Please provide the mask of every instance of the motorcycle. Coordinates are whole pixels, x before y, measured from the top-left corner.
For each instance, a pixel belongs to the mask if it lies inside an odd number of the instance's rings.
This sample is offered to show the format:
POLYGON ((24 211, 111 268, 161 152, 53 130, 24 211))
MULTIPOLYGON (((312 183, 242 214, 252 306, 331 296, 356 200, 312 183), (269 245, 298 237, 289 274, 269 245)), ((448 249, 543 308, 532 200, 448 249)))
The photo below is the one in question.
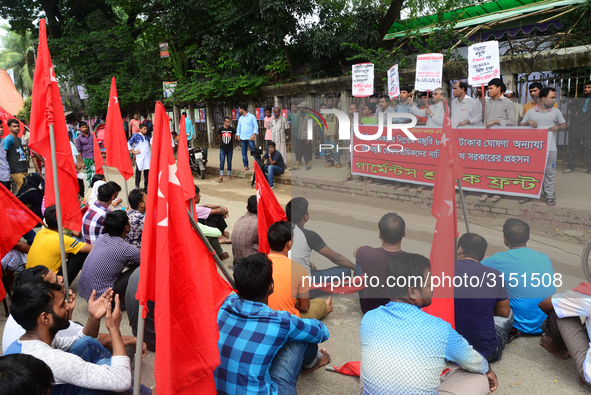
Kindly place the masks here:
POLYGON ((207 163, 207 153, 208 147, 194 147, 189 149, 189 153, 190 167, 193 172, 195 172, 200 179, 203 179, 205 174, 205 167, 207 163))

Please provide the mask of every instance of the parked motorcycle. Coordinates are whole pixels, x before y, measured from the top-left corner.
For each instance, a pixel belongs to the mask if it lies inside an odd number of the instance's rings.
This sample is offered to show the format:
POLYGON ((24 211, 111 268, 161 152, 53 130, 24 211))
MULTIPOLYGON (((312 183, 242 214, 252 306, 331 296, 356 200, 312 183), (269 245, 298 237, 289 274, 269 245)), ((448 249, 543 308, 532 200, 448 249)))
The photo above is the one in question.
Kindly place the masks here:
POLYGON ((189 157, 191 170, 196 173, 199 178, 203 180, 205 173, 205 167, 207 163, 207 153, 208 147, 194 147, 189 149, 189 157))

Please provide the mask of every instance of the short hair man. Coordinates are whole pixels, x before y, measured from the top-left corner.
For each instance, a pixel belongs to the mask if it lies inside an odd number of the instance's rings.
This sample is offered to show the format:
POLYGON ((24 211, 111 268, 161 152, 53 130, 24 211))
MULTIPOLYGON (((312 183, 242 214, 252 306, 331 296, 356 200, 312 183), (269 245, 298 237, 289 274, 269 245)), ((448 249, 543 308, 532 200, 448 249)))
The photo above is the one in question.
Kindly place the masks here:
POLYGON ((22 140, 18 137, 19 129, 19 121, 11 117, 6 123, 6 127, 10 134, 4 132, 6 135, 3 140, 3 145, 2 149, 6 151, 5 155, 10 169, 11 178, 15 182, 17 187, 16 189, 17 193, 23 184, 25 178, 28 173, 28 164, 25 153, 24 153, 22 140))
POLYGON ((276 106, 273 110, 273 118, 271 122, 272 134, 272 139, 276 144, 276 148, 281 154, 284 159, 287 159, 287 138, 289 131, 289 126, 285 117, 283 117, 281 107, 276 106))
POLYGON ((566 174, 574 171, 577 153, 582 142, 584 150, 584 158, 586 165, 586 172, 591 175, 591 133, 589 133, 589 125, 591 125, 591 80, 585 83, 583 94, 583 98, 576 100, 576 104, 573 112, 574 116, 571 120, 569 128, 567 169, 562 172, 566 174))
POLYGON ((131 139, 132 135, 134 135, 140 133, 140 129, 139 127, 141 122, 139 118, 139 114, 135 113, 132 118, 129 122, 129 129, 128 140, 131 139))
POLYGON ((87 244, 93 245, 103 232, 104 228, 104 220, 107 213, 111 211, 109 207, 112 201, 115 191, 110 185, 105 184, 98 187, 97 199, 89 208, 83 217, 82 230, 82 237, 87 244))
MULTIPOLYGON (((529 92, 532 99, 531 101, 526 103, 523 107, 523 111, 522 116, 525 116, 527 112, 536 106, 540 101, 540 93, 544 88, 542 84, 538 82, 534 82, 529 85, 529 92)), ((558 108, 558 107, 555 101, 554 107, 558 108)))
POLYGON ((233 227, 232 240, 232 245, 233 265, 240 259, 258 252, 258 228, 257 205, 257 199, 256 195, 252 195, 248 198, 246 207, 247 212, 237 220, 233 227))
POLYGON ((386 114, 390 112, 394 112, 394 109, 391 107, 390 98, 388 95, 379 95, 378 97, 378 101, 377 103, 378 105, 376 109, 376 117, 380 118, 381 117, 385 117, 385 113, 386 114))
POLYGON ((199 223, 218 229, 222 234, 218 241, 222 244, 231 244, 230 235, 227 230, 227 224, 224 220, 229 217, 229 211, 226 206, 206 204, 197 205, 201 202, 200 188, 195 185, 195 190, 196 194, 195 199, 195 212, 199 223))
POLYGON ((125 301, 125 293, 130 275, 139 267, 141 256, 140 249, 124 241, 130 229, 129 220, 125 212, 121 210, 116 210, 106 214, 104 222, 105 226, 105 233, 99 237, 88 256, 82 270, 78 284, 79 293, 82 298, 88 301, 94 289, 100 295, 108 289, 113 289, 115 294, 119 294, 123 305, 125 301), (129 269, 124 271, 125 267, 129 269))
POLYGON ((274 293, 270 295, 268 304, 271 309, 285 311, 302 318, 324 319, 332 310, 332 298, 330 297, 326 300, 319 298, 310 300, 309 288, 310 283, 307 271, 304 267, 288 258, 288 253, 292 245, 292 227, 288 222, 280 221, 271 225, 268 230, 267 236, 271 252, 267 255, 273 264, 273 271, 274 293))
MULTIPOLYGON (((542 89, 539 94, 539 101, 537 105, 528 111, 526 113, 521 123, 521 126, 529 126, 533 128, 547 128, 548 132, 552 133, 548 150, 548 155, 544 177, 543 187, 546 197, 546 201, 547 205, 552 206, 556 205, 555 199, 554 186, 557 156, 557 137, 559 130, 565 130, 567 125, 565 120, 560 111, 553 106, 556 102, 556 92, 554 88, 547 87, 542 89)), ((520 199, 521 204, 531 199, 520 199)))
POLYGON ((231 126, 231 119, 227 115, 224 119, 223 126, 218 130, 218 134, 220 138, 220 175, 219 182, 223 182, 224 168, 227 160, 227 172, 228 180, 231 180, 232 159, 233 155, 234 143, 234 138, 236 134, 236 130, 231 126))
POLYGON ((30 355, 22 354, 13 354, 0 357, 0 395, 12 395, 16 394, 39 395, 48 395, 54 384, 54 378, 50 368, 46 363, 30 355))
POLYGON ((369 312, 363 317, 360 330, 361 344, 361 378, 365 394, 415 394, 419 393, 432 394, 442 393, 465 394, 487 394, 497 388, 497 378, 485 358, 473 349, 464 338, 453 329, 450 324, 421 310, 431 304, 432 293, 430 280, 431 266, 427 258, 418 254, 401 253, 394 256, 388 265, 385 275, 396 280, 389 284, 391 303, 369 312), (441 376, 442 370, 446 367, 446 359, 458 363, 459 367, 441 376))
POLYGON ((447 96, 445 89, 441 88, 436 88, 433 93, 433 104, 427 108, 423 110, 420 109, 411 102, 411 111, 414 115, 418 117, 422 117, 426 116, 428 117, 426 125, 428 127, 442 127, 445 115, 445 107, 444 101, 447 96))
POLYGON ((139 189, 143 171, 144 181, 144 189, 148 189, 149 172, 151 161, 151 146, 152 142, 151 138, 148 134, 148 126, 142 123, 139 128, 139 133, 134 134, 128 141, 128 150, 135 155, 136 164, 135 187, 139 189))
POLYGON ((271 141, 267 146, 268 152, 264 154, 262 159, 267 161, 268 165, 265 165, 262 170, 267 177, 268 182, 272 190, 275 187, 274 182, 274 176, 277 176, 283 174, 286 168, 284 160, 280 152, 276 150, 276 146, 275 142, 271 141))
POLYGON ((240 118, 239 116, 236 132, 236 136, 240 139, 241 145, 242 155, 244 170, 249 170, 248 152, 255 150, 255 136, 258 135, 258 123, 255 116, 248 111, 248 106, 245 104, 240 104, 239 107, 240 118))
MULTIPOLYGON (((340 159, 341 152, 334 145, 338 145, 339 135, 339 126, 338 117, 334 114, 327 113, 323 115, 326 121, 327 127, 323 134, 323 143, 331 146, 330 149, 323 150, 325 155, 326 167, 334 167, 338 168, 342 167, 340 159)), ((300 139, 307 135, 307 121, 300 124, 300 139), (304 134, 304 128, 306 129, 304 134)), ((328 109, 335 109, 335 98, 326 98, 326 105, 328 109)), ((308 161, 306 169, 309 170, 310 164, 308 161)), ((306 148, 309 144, 309 141, 306 141, 306 148)), ((304 113, 308 114, 307 109, 304 113)))
POLYGON ((141 250, 141 240, 143 231, 147 199, 147 195, 142 189, 134 189, 129 193, 128 201, 130 208, 127 212, 127 215, 129 219, 130 229, 127 234, 126 241, 141 250))
POLYGON ((467 125, 478 125, 482 124, 482 107, 479 101, 468 96, 467 95, 468 84, 464 81, 457 81, 453 86, 453 90, 454 98, 451 103, 451 117, 452 127, 455 128, 467 125))
MULTIPOLYGON (((303 266, 308 272, 315 284, 321 284, 327 281, 334 276, 342 278, 351 274, 350 269, 355 270, 355 264, 339 253, 332 250, 316 232, 304 228, 305 224, 309 221, 308 202, 304 197, 296 197, 289 202, 286 206, 286 212, 289 223, 291 221, 294 231, 294 240, 291 251, 291 259, 303 266), (314 264, 310 262, 310 258, 312 251, 316 251, 330 260, 338 266, 320 270, 314 264)), ((313 296, 318 293, 315 289, 310 293, 313 296)))
POLYGON ((90 131, 88 126, 86 122, 80 122, 79 127, 81 134, 76 138, 75 143, 77 151, 82 155, 82 158, 85 165, 85 177, 90 189, 92 180, 95 173, 94 164, 94 148, 93 139, 95 138, 90 131))
MULTIPOLYGON (((194 137, 195 139, 195 135, 194 126, 192 120, 188 117, 186 112, 183 112, 181 115, 185 116, 185 125, 187 140, 189 144, 194 137)), ((146 119, 145 124, 146 122, 146 126, 149 120, 146 119)))
POLYGON ((484 123, 487 128, 497 125, 504 127, 507 126, 515 126, 515 107, 512 101, 503 96, 502 92, 506 89, 505 85, 500 78, 493 78, 488 84, 489 99, 486 104, 486 108, 484 116, 484 123))
POLYGON ((528 224, 518 219, 511 218, 506 221, 503 227, 504 244, 510 249, 508 251, 500 252, 482 261, 483 265, 500 271, 506 284, 511 307, 514 314, 514 323, 508 342, 522 333, 529 334, 542 334, 541 325, 548 316, 537 307, 542 300, 555 293, 556 289, 554 285, 554 273, 551 262, 548 256, 526 247, 530 230, 528 224), (544 277, 553 279, 547 286, 540 280, 544 277))
MULTIPOLYGON (((296 162, 291 171, 299 170, 302 163, 306 163, 306 170, 311 170, 312 150, 311 140, 308 140, 308 135, 307 131, 308 127, 308 122, 311 118, 308 102, 305 101, 297 104, 298 112, 290 114, 295 116, 291 119, 297 119, 297 123, 292 121, 291 129, 292 133, 292 142, 294 149, 296 162), (296 124, 298 125, 298 129, 295 128, 296 124), (293 114, 299 114, 297 116, 293 114)), ((336 125, 335 120, 329 116, 332 114, 326 114, 325 119, 332 124, 336 125)))
POLYGON ((356 275, 379 278, 380 284, 374 287, 366 283, 366 288, 359 292, 359 298, 361 309, 364 314, 371 310, 387 305, 390 301, 388 290, 380 285, 386 284, 386 269, 392 257, 403 252, 401 248, 402 240, 406 235, 405 228, 405 222, 397 213, 387 213, 380 220, 378 224, 378 237, 381 241, 381 247, 377 248, 366 246, 359 247, 354 250, 353 255, 356 260, 356 275))
POLYGON ((523 116, 523 105, 522 105, 518 102, 514 92, 511 90, 506 90, 504 94, 504 96, 513 102, 516 110, 516 125, 519 125, 523 116))
POLYGON ((484 284, 480 287, 473 287, 467 281, 454 288, 455 308, 455 329, 461 335, 482 355, 490 362, 500 359, 502 354, 514 320, 505 286, 501 280, 501 274, 498 270, 486 267, 479 262, 484 258, 487 247, 487 241, 482 237, 474 233, 466 233, 458 241, 457 259, 455 263, 455 276, 465 279, 477 278, 484 279, 484 284))
MULTIPOLYGON (((50 270, 61 275, 62 265, 56 210, 54 204, 46 209, 44 219, 45 227, 38 232, 29 251, 26 265, 27 269, 35 266, 42 265, 46 267, 50 270)), ((68 253, 66 265, 67 269, 68 281, 71 284, 81 269, 86 259, 88 254, 92 249, 92 245, 84 243, 70 236, 64 235, 63 237, 66 255, 68 253)))
POLYGON ((7 158, 7 153, 4 147, 3 143, 5 138, 7 134, 4 130, 5 130, 6 126, 3 126, 3 122, 4 121, 0 120, 0 183, 10 191, 11 191, 11 173, 9 164, 7 158))
POLYGON ((228 296, 219 311, 217 319, 220 335, 218 343, 220 354, 220 364, 214 372, 217 394, 256 393, 278 394, 280 387, 282 393, 296 393, 295 385, 303 366, 306 371, 311 371, 330 362, 330 357, 324 349, 318 352, 317 344, 326 341, 329 335, 328 330, 324 324, 315 319, 302 319, 287 312, 271 310, 267 305, 269 297, 274 291, 272 262, 262 254, 254 254, 239 261, 235 268, 234 273, 237 295, 228 296))
MULTIPOLYGON (((400 88, 399 103, 394 107, 393 112, 396 113, 411 113, 411 106, 413 101, 412 90, 409 86, 403 86, 400 88)), ((394 118, 393 123, 411 123, 411 118, 394 118)))

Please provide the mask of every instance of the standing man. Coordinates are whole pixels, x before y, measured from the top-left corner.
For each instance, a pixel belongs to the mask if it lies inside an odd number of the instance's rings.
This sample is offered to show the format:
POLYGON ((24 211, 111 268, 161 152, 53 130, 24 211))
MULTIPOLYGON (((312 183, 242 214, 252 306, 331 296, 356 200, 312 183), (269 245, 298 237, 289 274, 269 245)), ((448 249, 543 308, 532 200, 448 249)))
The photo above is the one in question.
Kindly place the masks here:
MULTIPOLYGON (((295 104, 291 104, 291 111, 287 117, 291 130, 292 149, 295 154, 296 158, 296 162, 291 170, 300 170, 300 163, 297 159, 299 150, 300 141, 298 138, 302 113, 299 106, 295 104)), ((301 161, 301 155, 300 158, 301 161)))
MULTIPOLYGON (((542 84, 538 82, 534 82, 529 85, 529 92, 532 99, 530 102, 526 103, 523 107, 523 111, 522 115, 525 116, 528 111, 536 106, 540 101, 540 93, 543 88, 542 84)), ((558 108, 556 103, 555 102, 554 107, 558 108)))
POLYGON ((220 175, 219 182, 223 182, 223 176, 225 163, 227 157, 227 172, 228 180, 231 181, 231 173, 233 152, 234 142, 234 137, 236 134, 236 130, 231 126, 231 120, 228 116, 224 117, 224 122, 223 126, 218 130, 218 134, 220 137, 220 175))
MULTIPOLYGON (((189 144, 189 147, 191 144, 191 140, 195 137, 195 133, 192 121, 191 120, 187 115, 185 111, 181 114, 185 116, 185 127, 187 136, 187 140, 189 144)), ((147 118, 145 122, 148 125, 148 122, 152 123, 147 118)), ((148 126, 148 131, 150 129, 148 126)))
POLYGON ((380 95, 379 98, 378 102, 378 106, 376 109, 376 116, 379 120, 381 116, 385 116, 386 113, 392 112, 394 111, 392 107, 390 105, 390 99, 388 95, 380 95))
POLYGON ((455 97, 452 101, 451 106, 451 117, 452 127, 456 128, 460 126, 471 125, 478 125, 482 123, 482 107, 479 101, 466 95, 468 87, 467 83, 463 81, 457 81, 453 86, 453 92, 455 97))
POLYGON ((241 143, 242 157, 244 166, 244 170, 249 170, 248 157, 248 151, 253 151, 255 148, 255 137, 258 133, 258 125, 255 115, 248 113, 248 108, 246 104, 241 104, 239 107, 240 118, 238 120, 237 131, 236 136, 240 139, 241 143))
POLYGON ((133 118, 129 123, 129 128, 128 141, 134 134, 138 134, 140 131, 139 124, 140 126, 139 114, 135 113, 133 116, 133 118))
POLYGON ((4 121, 0 120, 0 146, 1 144, 0 151, 0 183, 4 186, 10 191, 11 189, 11 176, 10 167, 7 158, 7 154, 3 147, 3 141, 4 129, 3 122, 4 121))
POLYGON ((272 139, 276 144, 276 150, 280 152, 285 161, 287 157, 287 134, 289 131, 289 126, 286 119, 282 115, 280 106, 273 109, 273 118, 271 122, 272 134, 272 139))
POLYGON ((76 140, 75 146, 78 151, 82 156, 83 161, 85 165, 85 175, 88 186, 92 189, 92 178, 95 174, 94 163, 93 137, 89 130, 88 126, 86 122, 80 122, 79 126, 81 133, 76 140))
MULTIPOLYGON (((546 128, 552 133, 550 141, 546 169, 544 177, 543 187, 546 197, 547 206, 555 206, 554 182, 555 178, 557 154, 557 135, 558 130, 566 130, 566 123, 560 111, 554 107, 556 96, 556 92, 554 88, 547 87, 542 89, 539 94, 540 100, 537 105, 526 113, 521 123, 521 126, 529 126, 535 128, 546 128)), ((520 203, 524 203, 532 199, 519 199, 520 203)))
POLYGON ((418 109, 416 105, 411 100, 411 111, 416 117, 421 117, 428 116, 426 127, 442 127, 445 115, 445 110, 443 101, 446 97, 446 91, 442 88, 435 88, 433 95, 433 104, 423 110, 418 109))
POLYGON ((273 120, 271 107, 266 107, 265 110, 264 126, 266 131, 265 134, 265 148, 267 152, 268 150, 269 143, 273 141, 272 138, 272 120, 273 120))
POLYGON ((17 194, 23 183, 24 178, 28 173, 28 167, 26 157, 23 148, 23 144, 21 140, 18 136, 19 128, 19 122, 15 119, 9 119, 7 122, 8 129, 11 133, 3 139, 3 148, 6 152, 6 158, 8 162, 12 179, 16 184, 16 190, 17 194))
POLYGON ((513 91, 511 90, 507 90, 504 94, 504 96, 513 102, 516 110, 516 126, 520 123, 523 116, 523 105, 522 105, 516 101, 516 97, 513 91))
POLYGON ((128 148, 136 157, 136 166, 135 185, 138 190, 140 188, 141 176, 142 170, 144 173, 144 189, 147 190, 151 157, 151 138, 147 136, 148 128, 145 124, 142 124, 140 128, 140 133, 134 134, 128 142, 128 148))
POLYGON ((571 122, 569 130, 569 146, 567 168, 563 173, 569 173, 574 171, 576 156, 582 141, 584 149, 584 156, 587 168, 587 173, 591 175, 591 130, 589 126, 591 123, 591 81, 585 82, 584 93, 584 100, 582 100, 575 106, 574 117, 571 122))
POLYGON ((296 148, 296 164, 297 168, 294 167, 292 170, 298 170, 302 159, 306 164, 306 170, 311 170, 312 150, 312 140, 308 140, 308 120, 311 121, 310 110, 308 110, 308 102, 303 102, 298 105, 302 114, 300 119, 299 130, 294 139, 298 141, 296 148))
MULTIPOLYGON (((327 125, 327 129, 324 133, 324 144, 331 144, 331 149, 325 151, 326 168, 334 166, 338 168, 342 167, 340 160, 340 153, 336 147, 338 144, 338 127, 339 125, 337 116, 334 114, 323 114, 327 125)), ((334 109, 334 98, 327 98, 326 103, 328 109, 334 109)), ((310 167, 311 162, 307 162, 307 167, 310 167)), ((307 132, 307 121, 304 126, 307 132)))

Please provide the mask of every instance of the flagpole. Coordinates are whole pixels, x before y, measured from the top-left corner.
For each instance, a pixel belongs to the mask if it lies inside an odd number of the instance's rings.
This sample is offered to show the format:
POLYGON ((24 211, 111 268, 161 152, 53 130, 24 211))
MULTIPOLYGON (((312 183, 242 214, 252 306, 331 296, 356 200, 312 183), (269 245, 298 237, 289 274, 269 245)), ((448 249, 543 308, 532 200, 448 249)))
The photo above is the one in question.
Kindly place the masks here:
POLYGON ((190 209, 191 217, 195 218, 195 215, 194 211, 195 209, 195 205, 194 198, 191 198, 190 201, 190 209))
POLYGON ((103 172, 104 173, 106 180, 107 178, 107 182, 109 182, 110 181, 108 176, 107 173, 106 166, 104 165, 102 166, 103 172))
POLYGON ((143 343, 144 335, 144 330, 145 320, 143 317, 143 308, 144 306, 140 304, 138 314, 138 321, 136 343, 135 363, 134 372, 134 382, 133 395, 140 395, 141 378, 142 356, 143 343))
POLYGON ((55 196, 56 216, 57 218, 60 250, 62 269, 62 273, 66 297, 68 301, 70 300, 69 293, 69 280, 67 271, 65 249, 63 234, 63 223, 62 218, 60 197, 59 188, 57 163, 56 154, 56 148, 54 126, 55 125, 51 124, 49 125, 50 143, 53 179, 53 184, 55 196))
POLYGON ((127 181, 124 177, 125 194, 126 202, 126 208, 129 204, 129 200, 128 202, 129 196, 127 181))
POLYGON ((465 220, 466 230, 467 233, 470 233, 468 219, 465 206, 464 199, 463 191, 461 183, 461 179, 458 179, 457 182, 458 183, 460 199, 462 207, 464 219, 465 220))

